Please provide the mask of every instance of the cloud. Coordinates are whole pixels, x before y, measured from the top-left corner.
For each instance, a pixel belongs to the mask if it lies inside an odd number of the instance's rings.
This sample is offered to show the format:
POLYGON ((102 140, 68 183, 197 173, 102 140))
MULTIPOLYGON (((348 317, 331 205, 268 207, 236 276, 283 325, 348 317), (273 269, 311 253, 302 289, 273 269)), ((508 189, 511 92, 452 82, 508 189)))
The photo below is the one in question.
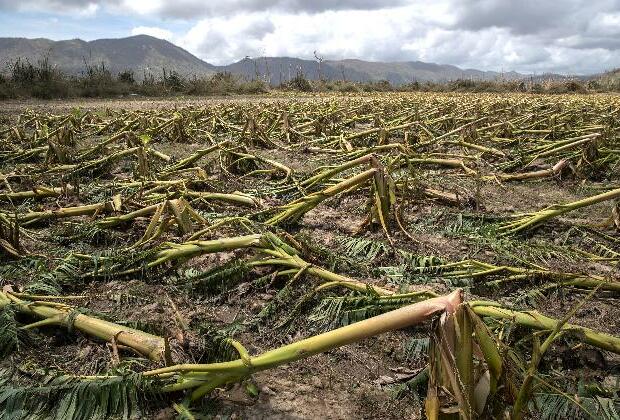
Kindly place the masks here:
POLYGON ((307 1, 303 0, 230 0, 223 2, 219 2, 199 0, 179 0, 175 1, 153 0, 123 0, 123 6, 140 14, 153 14, 167 18, 194 19, 208 17, 218 17, 259 12, 275 12, 296 14, 301 13, 320 13, 328 11, 347 10, 377 10, 405 5, 407 0, 344 0, 340 1, 324 0, 307 1))
MULTIPOLYGON (((515 1, 493 0, 462 0, 455 2, 455 10, 457 17, 454 26, 455 28, 475 31, 490 28, 504 28, 515 34, 521 35, 542 33, 565 25, 571 21, 579 26, 585 25, 587 21, 576 20, 572 19, 576 14, 587 14, 587 8, 583 0, 562 0, 558 1, 524 0, 515 1)), ((572 30, 579 29, 572 26, 572 30)), ((592 0, 595 4, 598 0, 592 0)))
MULTIPOLYGON (((519 0, 439 0, 432 2, 421 0, 345 0, 337 2, 329 0, 306 1, 300 0, 231 0, 224 2, 197 0, 65 0, 26 0, 18 1, 0 0, 0 11, 15 13, 34 11, 64 17, 63 22, 75 14, 109 18, 110 33, 118 33, 120 27, 114 24, 114 19, 122 17, 127 24, 127 34, 143 33, 170 40, 212 64, 225 64, 250 56, 295 56, 311 59, 315 50, 326 59, 354 58, 383 61, 406 61, 419 60, 489 70, 515 70, 523 72, 544 72, 593 73, 620 66, 620 0, 519 0)), ((69 28, 85 23, 75 19, 69 28)), ((70 38, 82 35, 71 32, 70 38)))
POLYGON ((531 42, 515 39, 506 28, 491 28, 474 31, 453 28, 454 17, 450 15, 448 7, 442 4, 427 7, 411 6, 373 11, 331 11, 313 14, 259 13, 204 19, 197 24, 180 40, 181 45, 207 61, 217 64, 224 64, 249 56, 294 56, 311 59, 315 50, 326 59, 356 58, 381 61, 409 61, 418 60, 453 64, 466 67, 498 70, 515 68, 541 70, 543 62, 551 57, 546 49, 532 48, 531 42), (381 28, 374 31, 368 28, 381 28))
POLYGON ((188 31, 179 41, 181 46, 204 58, 209 57, 208 61, 214 64, 226 64, 249 55, 254 56, 267 54, 265 39, 276 28, 266 13, 256 15, 246 15, 223 18, 206 19, 199 22, 188 31))
MULTIPOLYGON (((249 56, 295 56, 311 59, 314 49, 327 59, 356 58, 371 60, 409 61, 417 60, 457 65, 461 67, 485 69, 500 71, 590 73, 620 66, 620 11, 616 10, 620 2, 609 0, 592 0, 587 8, 585 0, 566 0, 551 2, 528 0, 517 2, 498 0, 443 0, 430 4, 412 0, 405 4, 372 2, 372 8, 353 10, 322 10, 320 3, 313 12, 291 11, 296 2, 286 2, 288 7, 280 7, 277 12, 267 11, 243 12, 203 18, 181 38, 182 45, 202 58, 216 64, 223 64, 249 56), (265 25, 266 30, 250 30, 265 25)), ((275 5, 279 2, 261 2, 275 5)))
POLYGON ((86 1, 80 0, 23 0, 19 1, 9 0, 0 0, 0 11, 35 12, 44 12, 62 14, 77 14, 83 16, 93 16, 102 9, 102 6, 112 6, 121 0, 112 0, 108 1, 98 0, 90 0, 86 1))
MULTIPOLYGON (((215 64, 223 64, 240 59, 246 56, 294 56, 311 59, 315 50, 327 59, 338 59, 346 57, 382 60, 386 59, 397 60, 411 59, 411 54, 403 55, 402 45, 409 36, 416 36, 427 31, 434 25, 445 25, 443 18, 422 16, 421 7, 402 7, 394 14, 391 9, 369 10, 326 11, 319 13, 283 13, 257 12, 202 19, 180 39, 181 45, 206 60, 215 64)), ((441 11, 441 6, 427 6, 431 10, 441 11)))
POLYGON ((174 36, 173 32, 162 28, 156 27, 142 26, 132 28, 131 33, 133 35, 149 35, 154 37, 171 41, 174 41, 175 36, 174 36))

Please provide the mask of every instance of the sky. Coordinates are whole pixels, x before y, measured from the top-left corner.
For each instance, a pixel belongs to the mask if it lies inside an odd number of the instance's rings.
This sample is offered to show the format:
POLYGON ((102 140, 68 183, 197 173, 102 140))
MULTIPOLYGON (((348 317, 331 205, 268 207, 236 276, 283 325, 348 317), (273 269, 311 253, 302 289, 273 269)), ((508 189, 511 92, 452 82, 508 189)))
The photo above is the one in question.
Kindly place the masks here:
POLYGON ((79 38, 88 40, 146 34, 169 40, 211 64, 227 64, 246 57, 273 56, 313 57, 314 51, 326 59, 356 58, 377 61, 421 61, 456 65, 463 68, 530 73, 552 72, 574 74, 591 74, 620 67, 620 0, 338 0, 230 0, 226 1, 192 0, 85 0, 0 0, 0 37, 43 37, 55 40, 79 38))

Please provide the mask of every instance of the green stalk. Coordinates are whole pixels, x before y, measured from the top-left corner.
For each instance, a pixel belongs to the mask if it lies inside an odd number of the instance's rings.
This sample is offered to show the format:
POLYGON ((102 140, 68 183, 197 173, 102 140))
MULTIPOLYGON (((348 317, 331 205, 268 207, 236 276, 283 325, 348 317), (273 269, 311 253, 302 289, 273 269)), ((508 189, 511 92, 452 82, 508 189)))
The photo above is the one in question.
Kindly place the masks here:
POLYGON ((282 207, 283 210, 265 222, 267 225, 276 225, 285 222, 290 222, 299 219, 302 215, 311 210, 321 203, 321 202, 342 192, 354 189, 358 187, 373 177, 377 170, 373 168, 345 180, 324 190, 308 195, 292 202, 282 207))
POLYGON ((153 267, 175 259, 185 259, 200 255, 243 248, 258 247, 262 242, 262 235, 258 234, 205 241, 192 241, 179 244, 171 243, 166 243, 167 248, 165 248, 155 254, 154 260, 148 263, 147 267, 153 267))
POLYGON ((510 275, 506 276, 492 282, 492 285, 509 281, 522 280, 538 276, 547 279, 551 279, 558 282, 558 285, 590 289, 593 288, 615 292, 620 292, 620 282, 608 280, 601 276, 593 275, 586 276, 581 274, 557 272, 539 268, 535 269, 507 266, 497 266, 475 260, 465 260, 458 262, 434 267, 434 269, 441 271, 445 277, 460 278, 476 278, 497 275, 503 273, 509 273, 510 275), (454 268, 460 268, 460 270, 450 271, 454 268))
POLYGON ((190 167, 193 164, 208 154, 218 149, 222 146, 228 143, 228 140, 205 149, 198 150, 188 157, 183 159, 178 162, 167 167, 161 172, 164 174, 173 172, 190 167))
POLYGON ((76 329, 92 336, 109 342, 113 342, 130 347, 142 355, 156 361, 160 360, 164 356, 165 342, 163 338, 130 328, 75 312, 73 308, 59 303, 40 301, 24 301, 8 293, 0 292, 0 309, 9 305, 13 306, 20 312, 42 320, 21 328, 27 329, 47 325, 53 325, 76 329))
POLYGON ((467 148, 468 148, 501 157, 506 157, 506 155, 503 151, 493 148, 487 147, 480 145, 466 142, 462 139, 458 141, 450 141, 445 143, 452 144, 467 148))
POLYGON ((26 224, 44 220, 64 218, 87 215, 92 215, 102 211, 105 211, 112 208, 111 202, 100 203, 73 207, 60 208, 56 210, 50 210, 38 212, 29 212, 18 216, 19 222, 26 224))
POLYGON ((185 364, 167 367, 144 372, 144 376, 149 377, 160 376, 167 377, 170 373, 181 374, 177 383, 164 390, 173 391, 183 388, 197 388, 190 397, 194 400, 201 397, 214 388, 229 382, 237 381, 254 373, 313 356, 320 353, 390 331, 404 328, 421 323, 444 311, 453 312, 462 301, 462 290, 457 290, 450 294, 430 299, 410 305, 343 327, 284 346, 253 357, 246 355, 234 361, 209 364, 185 364))
POLYGON ((594 295, 598 289, 594 289, 586 298, 582 300, 569 311, 562 320, 556 323, 553 329, 544 342, 539 346, 538 339, 535 335, 535 344, 530 364, 522 385, 519 390, 518 394, 513 407, 512 415, 515 420, 519 420, 523 418, 523 411, 530 397, 533 384, 540 363, 544 355, 554 341, 567 331, 561 331, 567 323, 574 315, 585 303, 590 298, 594 295))
POLYGON ((328 179, 330 179, 334 176, 348 169, 350 169, 361 164, 369 162, 373 155, 371 154, 367 154, 363 156, 352 160, 345 163, 331 168, 327 168, 319 173, 299 183, 300 186, 304 188, 309 188, 321 181, 328 179))
MULTIPOLYGON (((503 319, 512 320, 521 325, 536 329, 545 330, 553 330, 561 321, 548 317, 536 311, 515 311, 504 308, 493 302, 473 301, 468 303, 477 315, 503 319)), ((566 323, 561 330, 575 333, 583 341, 598 348, 620 354, 620 338, 604 333, 598 332, 589 328, 566 323)))
POLYGON ((553 144, 551 149, 547 150, 543 152, 539 153, 533 157, 531 161, 535 160, 542 157, 546 157, 562 151, 567 150, 588 142, 595 138, 601 135, 598 133, 595 133, 569 139, 564 140, 566 141, 558 142, 553 144))
POLYGON ((239 204, 250 206, 256 206, 257 202, 254 198, 248 195, 240 193, 220 193, 208 192, 188 191, 184 191, 181 195, 193 198, 198 198, 203 199, 208 201, 212 200, 230 202, 230 203, 239 204))
POLYGON ((435 137, 431 140, 425 143, 425 144, 429 144, 458 133, 464 129, 477 123, 485 120, 489 117, 485 116, 478 119, 471 121, 456 128, 442 135, 435 137))
POLYGON ((134 147, 123 150, 110 154, 99 159, 84 162, 77 164, 59 165, 52 168, 47 172, 59 172, 70 171, 69 174, 74 175, 82 173, 89 170, 95 170, 96 168, 109 163, 115 160, 123 158, 123 157, 135 154, 139 151, 140 147, 134 147))
POLYGON ((505 182, 516 181, 520 181, 534 179, 538 179, 548 177, 556 176, 560 174, 565 166, 568 164, 568 160, 563 159, 556 163, 552 168, 529 172, 510 174, 501 173, 482 177, 482 179, 487 180, 499 180, 505 182))
POLYGON ((550 219, 578 209, 620 197, 620 188, 567 204, 554 205, 534 213, 524 215, 519 219, 513 222, 500 226, 499 230, 506 234, 513 234, 537 226, 550 219))
POLYGON ((9 192, 0 194, 0 200, 5 200, 7 201, 16 200, 14 201, 21 200, 32 198, 58 197, 66 190, 60 187, 49 188, 47 187, 33 187, 32 190, 27 191, 9 192))
POLYGON ((110 217, 108 217, 97 222, 98 225, 104 227, 112 227, 137 218, 150 215, 156 212, 161 203, 156 204, 152 205, 134 211, 132 212, 110 217))

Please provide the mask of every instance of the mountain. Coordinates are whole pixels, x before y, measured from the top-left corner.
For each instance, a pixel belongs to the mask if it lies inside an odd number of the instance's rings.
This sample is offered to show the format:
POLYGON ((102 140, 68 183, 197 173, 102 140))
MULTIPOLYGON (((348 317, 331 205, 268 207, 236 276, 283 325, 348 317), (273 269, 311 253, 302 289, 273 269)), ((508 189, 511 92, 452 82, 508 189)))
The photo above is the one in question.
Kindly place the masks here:
MULTIPOLYGON (((320 68, 321 77, 328 80, 347 80, 361 82, 387 80, 392 84, 399 85, 415 81, 422 82, 442 82, 459 79, 494 80, 501 78, 509 80, 519 79, 525 76, 515 72, 502 73, 469 69, 464 70, 452 65, 442 65, 417 61, 413 62, 374 62, 355 59, 326 60, 321 63, 320 68)), ((281 57, 261 57, 253 59, 246 58, 240 61, 224 66, 219 66, 218 70, 242 75, 247 78, 260 78, 276 85, 283 81, 288 81, 299 72, 309 79, 316 80, 319 76, 319 63, 314 60, 305 60, 297 58, 281 57)))
MULTIPOLYGON (((286 57, 262 57, 253 59, 247 58, 225 66, 219 66, 218 70, 240 75, 245 78, 250 79, 256 78, 267 81, 274 85, 289 81, 299 73, 309 80, 316 80, 319 76, 319 64, 317 61, 286 57)), ((342 79, 342 73, 340 68, 332 65, 326 65, 325 62, 321 64, 321 73, 322 77, 328 80, 338 80, 342 79)), ((371 80, 369 75, 350 68, 345 75, 348 80, 361 81, 366 81, 371 80)))
POLYGON ((0 65, 3 69, 17 58, 26 59, 33 63, 47 56, 52 65, 69 74, 78 75, 84 71, 87 63, 91 65, 98 65, 102 63, 114 74, 127 69, 133 69, 137 77, 142 77, 145 71, 158 76, 164 67, 168 71, 175 71, 185 76, 214 74, 215 70, 213 66, 196 57, 185 50, 167 41, 145 35, 137 35, 132 37, 117 39, 100 39, 88 42, 79 39, 59 41, 54 41, 46 39, 6 38, 0 38, 0 65))
POLYGON ((483 71, 472 69, 464 69, 451 65, 443 65, 418 61, 408 62, 373 62, 350 59, 346 60, 334 61, 326 62, 331 65, 343 66, 346 69, 351 69, 369 75, 372 80, 387 80, 396 85, 415 81, 422 82, 429 81, 436 82, 440 82, 459 79, 494 80, 501 78, 510 80, 522 78, 524 76, 515 72, 501 73, 490 71, 483 71))
POLYGON ((103 63, 114 74, 127 69, 133 69, 137 78, 141 78, 145 72, 159 77, 164 67, 167 71, 175 71, 183 76, 205 76, 220 71, 226 71, 250 79, 258 78, 276 85, 289 80, 300 73, 309 79, 318 79, 320 74, 322 78, 330 80, 346 80, 362 82, 386 80, 395 85, 416 81, 421 82, 441 82, 459 79, 494 80, 501 78, 511 80, 528 77, 514 72, 502 73, 461 68, 451 65, 442 65, 417 61, 403 62, 374 62, 355 59, 317 61, 286 57, 274 57, 246 58, 234 63, 222 66, 214 66, 200 59, 183 49, 167 41, 145 35, 140 35, 119 39, 101 39, 87 42, 79 39, 60 41, 54 41, 46 39, 0 38, 0 69, 7 69, 7 64, 19 58, 35 63, 46 55, 52 65, 69 74, 78 75, 85 71, 86 64, 97 65, 103 63))
POLYGON ((620 68, 615 69, 611 70, 605 72, 589 76, 583 79, 588 80, 598 81, 599 83, 620 85, 620 68))

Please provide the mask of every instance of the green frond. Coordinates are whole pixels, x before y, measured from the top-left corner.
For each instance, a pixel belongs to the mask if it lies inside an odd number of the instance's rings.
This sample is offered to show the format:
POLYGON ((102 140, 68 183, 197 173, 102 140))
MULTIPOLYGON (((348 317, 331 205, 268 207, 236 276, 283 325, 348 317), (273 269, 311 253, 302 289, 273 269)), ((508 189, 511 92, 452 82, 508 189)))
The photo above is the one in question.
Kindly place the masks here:
POLYGON ((265 320, 273 318, 276 314, 284 310, 287 310, 287 304, 292 303, 297 295, 294 289, 287 284, 277 292, 275 296, 263 307, 255 319, 260 320, 265 320))
POLYGON ((88 420, 115 418, 124 419, 144 417, 142 407, 148 398, 152 399, 157 395, 152 380, 147 380, 138 374, 133 373, 121 376, 105 377, 93 379, 79 379, 67 376, 59 376, 46 379, 38 386, 17 386, 5 382, 0 385, 0 409, 3 413, 3 419, 12 420, 31 419, 88 420))
POLYGON ((72 285, 76 281, 80 279, 81 271, 81 267, 78 261, 70 257, 68 257, 63 259, 61 263, 57 266, 55 268, 52 274, 56 280, 60 285, 72 285))
POLYGON ((188 291, 192 293, 220 293, 233 287, 246 277, 251 268, 244 260, 233 260, 222 265, 206 271, 201 272, 194 269, 185 270, 182 280, 185 284, 188 291))
POLYGON ((238 353, 230 343, 229 339, 232 338, 243 330, 243 324, 236 322, 222 327, 207 323, 204 323, 198 326, 198 337, 192 341, 192 345, 195 346, 196 353, 199 355, 199 361, 203 363, 207 363, 232 360, 238 358, 238 353))
POLYGON ((584 419, 599 420, 616 420, 620 419, 617 412, 617 401, 615 406, 614 401, 608 398, 598 397, 578 397, 579 404, 588 411, 585 411, 565 394, 553 393, 535 393, 530 403, 530 407, 532 411, 537 413, 537 418, 544 420, 584 419))
POLYGON ((320 260, 323 267, 331 271, 345 271, 348 269, 353 269, 359 272, 361 270, 367 270, 362 261, 358 259, 341 252, 336 252, 320 243, 308 235, 300 234, 295 238, 302 244, 304 252, 320 260))
POLYGON ((430 343, 430 339, 427 337, 422 338, 412 338, 405 344, 404 349, 407 360, 416 360, 425 357, 428 353, 430 343))
POLYGON ((389 296, 389 298, 370 293, 362 295, 356 292, 351 292, 348 296, 342 297, 327 297, 321 300, 309 316, 309 320, 324 328, 335 328, 347 325, 393 310, 420 300, 419 296, 414 296, 408 297, 405 295, 401 298, 397 296, 389 296))
POLYGON ((523 290, 518 290, 514 298, 514 306, 526 306, 537 307, 538 303, 547 299, 544 292, 549 289, 548 285, 546 286, 538 287, 534 287, 523 290))
POLYGON ((92 254, 90 260, 83 259, 80 265, 82 272, 87 272, 91 275, 106 279, 110 279, 122 273, 132 270, 137 274, 143 273, 147 270, 146 266, 151 257, 159 251, 157 247, 144 250, 133 250, 130 252, 121 248, 113 250, 106 250, 92 254))
POLYGON ((181 420, 196 420, 196 416, 188 407, 188 406, 182 403, 180 404, 175 403, 174 402, 173 407, 178 414, 178 419, 181 420))
POLYGON ((15 312, 11 305, 5 305, 0 311, 0 358, 5 358, 14 351, 18 350, 20 341, 18 334, 18 329, 15 317, 15 312))
POLYGON ((403 263, 409 271, 419 272, 417 273, 429 272, 435 267, 439 266, 444 263, 439 257, 431 255, 420 255, 409 252, 401 249, 397 249, 397 253, 400 258, 402 258, 403 263))
POLYGON ((97 223, 91 222, 79 223, 67 221, 63 223, 57 228, 53 230, 50 239, 60 244, 71 245, 77 241, 81 241, 93 245, 101 245, 106 244, 117 238, 123 240, 120 234, 116 231, 103 227, 97 223))
POLYGON ((53 273, 46 273, 39 276, 25 286, 24 291, 29 294, 38 295, 57 295, 61 294, 61 287, 53 273))
POLYGON ((437 281, 436 274, 441 273, 441 266, 434 266, 411 268, 405 264, 394 266, 387 266, 377 267, 372 271, 376 276, 385 277, 389 280, 389 282, 402 287, 414 284, 418 285, 431 283, 437 281))
POLYGON ((390 252, 390 245, 383 242, 374 240, 357 237, 338 237, 339 246, 343 253, 351 258, 360 261, 370 262, 377 258, 380 254, 390 252))
POLYGON ((392 387, 392 394, 397 398, 401 398, 408 394, 413 396, 415 404, 421 408, 424 406, 423 402, 426 395, 427 385, 429 378, 429 370, 427 366, 414 376, 414 377, 403 383, 398 384, 392 387))

